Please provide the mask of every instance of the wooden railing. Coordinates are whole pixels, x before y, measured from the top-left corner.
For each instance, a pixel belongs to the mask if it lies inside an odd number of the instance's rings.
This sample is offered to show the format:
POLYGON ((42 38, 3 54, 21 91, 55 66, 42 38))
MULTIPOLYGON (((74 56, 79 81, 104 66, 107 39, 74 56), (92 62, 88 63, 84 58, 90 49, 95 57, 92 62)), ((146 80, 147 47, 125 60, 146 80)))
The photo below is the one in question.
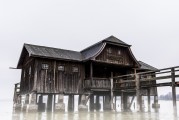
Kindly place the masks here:
POLYGON ((110 79, 106 78, 94 78, 90 79, 85 79, 84 84, 84 88, 90 88, 93 89, 91 88, 96 89, 110 89, 111 86, 110 79))

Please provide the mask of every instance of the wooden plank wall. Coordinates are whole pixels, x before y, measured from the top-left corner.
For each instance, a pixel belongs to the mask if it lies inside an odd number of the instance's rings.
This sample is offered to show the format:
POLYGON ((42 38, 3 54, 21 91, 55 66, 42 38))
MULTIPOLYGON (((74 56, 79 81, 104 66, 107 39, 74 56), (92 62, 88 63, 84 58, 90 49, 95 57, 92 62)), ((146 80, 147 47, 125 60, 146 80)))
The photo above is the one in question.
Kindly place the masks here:
POLYGON ((132 59, 129 54, 128 48, 122 47, 111 45, 107 45, 104 49, 101 54, 96 57, 96 61, 99 61, 104 62, 117 64, 124 65, 134 65, 134 63, 132 59))
POLYGON ((35 75, 36 77, 34 78, 36 85, 34 83, 34 90, 36 89, 38 93, 58 93, 73 94, 77 94, 81 92, 82 92, 82 83, 84 79, 84 72, 85 72, 83 64, 74 62, 67 62, 43 59, 36 59, 36 65, 37 70, 35 70, 37 75, 35 75), (42 69, 42 64, 48 64, 50 68, 46 69, 42 69), (58 70, 58 66, 61 66, 59 65, 64 66, 64 71, 62 71, 58 70), (78 72, 73 72, 73 67, 77 67, 78 68, 78 72))

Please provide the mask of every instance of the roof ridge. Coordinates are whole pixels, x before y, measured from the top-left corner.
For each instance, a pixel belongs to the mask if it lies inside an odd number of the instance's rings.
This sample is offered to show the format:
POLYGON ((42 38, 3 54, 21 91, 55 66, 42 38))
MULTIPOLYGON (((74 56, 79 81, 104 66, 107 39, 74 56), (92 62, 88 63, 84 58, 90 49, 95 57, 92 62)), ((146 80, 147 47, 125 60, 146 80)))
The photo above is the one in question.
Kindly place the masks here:
POLYGON ((53 47, 46 46, 40 45, 36 45, 32 44, 24 43, 24 45, 28 45, 32 46, 41 47, 54 49, 67 51, 76 52, 80 53, 82 52, 72 50, 64 49, 53 47))

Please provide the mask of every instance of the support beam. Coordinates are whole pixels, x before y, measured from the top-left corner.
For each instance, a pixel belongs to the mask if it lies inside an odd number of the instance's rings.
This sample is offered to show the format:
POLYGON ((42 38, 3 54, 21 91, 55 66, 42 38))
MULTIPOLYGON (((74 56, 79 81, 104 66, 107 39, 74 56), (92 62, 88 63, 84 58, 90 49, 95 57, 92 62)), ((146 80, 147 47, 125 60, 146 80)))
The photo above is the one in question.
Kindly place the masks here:
POLYGON ((105 97, 105 101, 103 107, 104 110, 111 110, 111 96, 110 95, 106 95, 105 97))
POLYGON ((135 96, 132 96, 132 97, 131 101, 129 105, 129 109, 130 109, 135 98, 135 96))
POLYGON ((90 66, 90 75, 91 83, 91 87, 93 87, 93 63, 91 61, 90 66))
POLYGON ((137 111, 140 112, 141 110, 141 101, 140 88, 140 83, 139 76, 136 72, 136 68, 134 71, 135 71, 135 77, 136 87, 136 91, 137 105, 136 103, 137 111))
POLYGON ((97 112, 98 111, 99 111, 101 107, 99 100, 99 97, 101 96, 97 95, 96 96, 96 105, 95 103, 96 107, 95 106, 97 112))
POLYGON ((90 111, 93 112, 94 110, 94 95, 91 95, 90 98, 90 111))
POLYGON ((148 112, 150 112, 151 111, 150 106, 151 102, 150 95, 150 89, 151 88, 147 89, 148 102, 148 112))
POLYGON ((46 106, 44 102, 43 104, 43 95, 40 95, 38 101, 38 111, 43 112, 45 112, 45 108, 46 106))
POLYGON ((25 102, 23 106, 22 110, 25 111, 27 110, 27 106, 29 103, 29 94, 26 94, 25 97, 25 102))
POLYGON ((68 111, 73 112, 74 110, 74 95, 69 95, 68 102, 68 111))
POLYGON ((58 100, 56 105, 55 103, 55 112, 65 112, 65 104, 63 103, 64 99, 64 95, 63 94, 59 94, 58 96, 58 100))
POLYGON ((51 94, 48 95, 47 106, 47 111, 52 111, 52 107, 53 99, 53 95, 51 94))
POLYGON ((34 92, 32 92, 29 96, 29 104, 27 106, 27 112, 37 112, 38 110, 38 106, 36 100, 37 102, 36 98, 37 99, 36 93, 34 92))
POLYGON ((128 99, 129 101, 127 94, 123 92, 121 94, 121 110, 124 111, 128 111, 129 109, 129 105, 128 102, 129 104, 128 99))
POLYGON ((177 115, 177 107, 176 98, 176 94, 175 81, 175 69, 173 68, 171 69, 172 83, 172 91, 173 105, 174 115, 178 116, 177 115))
POLYGON ((80 103, 78 107, 78 110, 81 111, 88 111, 88 106, 86 104, 90 96, 90 95, 86 97, 86 95, 82 95, 81 98, 80 103))
POLYGON ((110 98, 111 110, 114 110, 113 106, 114 108, 113 101, 113 72, 111 72, 111 76, 110 80, 111 84, 111 94, 110 98))

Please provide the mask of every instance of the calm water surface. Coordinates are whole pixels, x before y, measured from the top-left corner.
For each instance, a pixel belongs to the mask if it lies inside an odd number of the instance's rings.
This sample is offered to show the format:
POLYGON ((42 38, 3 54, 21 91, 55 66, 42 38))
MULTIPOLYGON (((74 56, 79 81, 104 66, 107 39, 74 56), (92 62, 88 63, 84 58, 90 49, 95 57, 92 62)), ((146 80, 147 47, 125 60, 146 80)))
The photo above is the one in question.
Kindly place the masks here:
MULTIPOLYGON (((0 101, 0 120, 178 120, 179 118, 179 111, 177 117, 174 117, 173 112, 172 101, 159 101, 161 107, 160 108, 157 113, 155 110, 151 108, 151 112, 147 112, 147 109, 149 108, 145 108, 145 112, 137 113, 133 108, 133 111, 131 112, 122 112, 119 110, 116 112, 105 112, 101 111, 97 112, 76 112, 78 111, 73 112, 55 113, 49 113, 45 112, 41 113, 36 112, 36 113, 17 112, 13 111, 12 106, 12 102, 10 101, 0 101)), ((179 102, 177 102, 178 108, 179 110, 179 102)))

